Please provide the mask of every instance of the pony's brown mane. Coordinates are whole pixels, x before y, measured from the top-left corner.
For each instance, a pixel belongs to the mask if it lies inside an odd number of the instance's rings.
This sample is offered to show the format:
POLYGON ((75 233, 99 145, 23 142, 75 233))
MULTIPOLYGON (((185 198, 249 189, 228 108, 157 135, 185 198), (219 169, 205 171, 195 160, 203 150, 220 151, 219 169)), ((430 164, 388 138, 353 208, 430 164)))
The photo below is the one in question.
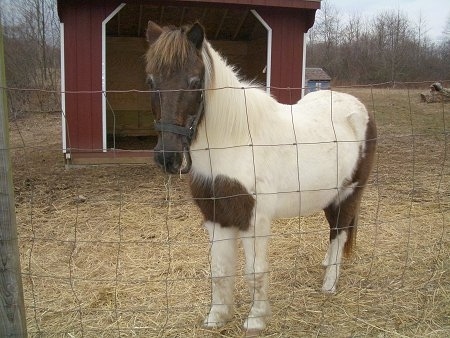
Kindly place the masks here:
POLYGON ((146 69, 147 73, 159 73, 169 75, 182 69, 193 54, 193 53, 198 55, 198 52, 193 44, 189 40, 186 34, 190 26, 185 26, 178 28, 166 26, 158 39, 151 44, 146 54, 146 69))

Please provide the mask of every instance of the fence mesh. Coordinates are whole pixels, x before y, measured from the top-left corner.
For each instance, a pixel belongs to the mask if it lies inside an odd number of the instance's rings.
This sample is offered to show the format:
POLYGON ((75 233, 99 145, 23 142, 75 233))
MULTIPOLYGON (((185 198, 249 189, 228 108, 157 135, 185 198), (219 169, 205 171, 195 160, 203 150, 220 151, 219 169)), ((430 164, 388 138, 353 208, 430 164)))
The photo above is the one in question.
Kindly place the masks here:
MULTIPOLYGON (((229 324, 217 331, 203 328, 202 324, 211 303, 208 236, 201 225, 202 219, 190 196, 187 176, 166 175, 153 165, 124 165, 64 167, 61 140, 61 114, 57 112, 22 112, 11 115, 10 127, 17 217, 28 328, 29 336, 109 337, 120 336, 165 337, 218 335, 227 336, 242 336, 241 326, 249 310, 250 301, 244 277, 242 251, 239 256, 235 294, 235 315, 229 324)), ((422 103, 419 94, 428 84, 397 84, 395 88, 385 86, 345 87, 335 89, 355 95, 375 113, 379 134, 376 164, 362 202, 356 251, 353 257, 345 261, 337 295, 325 295, 320 291, 323 274, 321 263, 327 247, 329 227, 323 215, 273 221, 269 252, 270 272, 270 297, 273 314, 264 336, 422 336, 444 337, 450 334, 449 307, 450 172, 449 145, 450 108, 447 102, 422 103)), ((21 90, 9 89, 10 95, 21 95, 21 90)))

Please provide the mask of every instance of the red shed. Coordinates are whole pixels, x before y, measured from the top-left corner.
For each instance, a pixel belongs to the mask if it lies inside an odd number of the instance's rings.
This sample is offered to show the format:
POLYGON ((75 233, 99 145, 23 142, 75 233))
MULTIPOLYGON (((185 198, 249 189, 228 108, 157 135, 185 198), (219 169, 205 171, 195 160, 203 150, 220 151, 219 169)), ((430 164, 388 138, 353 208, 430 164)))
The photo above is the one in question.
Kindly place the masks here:
POLYGON ((269 88, 272 94, 282 103, 294 103, 301 97, 304 84, 304 35, 313 24, 316 10, 320 8, 320 0, 168 0, 164 1, 144 0, 57 0, 58 12, 61 23, 61 74, 63 121, 63 150, 67 164, 112 163, 123 162, 134 163, 151 161, 151 142, 148 138, 154 133, 152 125, 153 119, 150 109, 149 95, 139 91, 145 90, 144 54, 146 49, 145 32, 147 20, 152 20, 162 25, 181 25, 198 20, 205 28, 208 39, 232 64, 236 64, 247 78, 256 79, 269 88), (284 90, 278 88, 295 88, 295 90, 284 90))

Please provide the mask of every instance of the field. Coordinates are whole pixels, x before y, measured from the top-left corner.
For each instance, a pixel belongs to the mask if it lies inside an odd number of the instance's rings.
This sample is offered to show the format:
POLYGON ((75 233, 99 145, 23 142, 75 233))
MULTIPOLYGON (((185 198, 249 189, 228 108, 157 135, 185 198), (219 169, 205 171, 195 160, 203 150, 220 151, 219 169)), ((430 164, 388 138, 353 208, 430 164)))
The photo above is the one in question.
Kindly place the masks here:
MULTIPOLYGON (((16 205, 28 329, 29 337, 239 337, 244 335, 241 326, 249 308, 250 300, 243 276, 242 260, 239 265, 236 289, 236 311, 233 320, 221 330, 206 330, 201 325, 210 306, 210 288, 207 234, 201 226, 202 218, 189 196, 186 177, 164 175, 153 165, 129 166, 124 165, 65 168, 61 151, 61 120, 59 114, 21 114, 10 122, 16 205)), ((362 337, 450 337, 450 105, 446 103, 425 104, 420 102, 418 89, 342 88, 360 98, 375 114, 379 132, 377 161, 362 204, 356 251, 345 263, 338 292, 330 296, 320 292, 323 274, 321 265, 328 239, 328 226, 322 214, 306 218, 274 221, 270 250, 270 293, 273 315, 262 337, 362 337)))

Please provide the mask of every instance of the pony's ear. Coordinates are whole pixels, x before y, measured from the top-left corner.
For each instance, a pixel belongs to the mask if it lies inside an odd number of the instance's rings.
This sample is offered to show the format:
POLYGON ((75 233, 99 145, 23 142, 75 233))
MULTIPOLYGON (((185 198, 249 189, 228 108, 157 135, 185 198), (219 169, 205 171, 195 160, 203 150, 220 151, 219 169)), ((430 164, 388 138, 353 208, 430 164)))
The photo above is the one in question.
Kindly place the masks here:
POLYGON ((149 43, 153 43, 160 35, 163 31, 163 30, 159 25, 154 22, 150 20, 148 23, 146 34, 146 38, 149 43))
POLYGON ((187 33, 187 36, 190 41, 194 44, 197 49, 201 49, 204 38, 204 29, 200 23, 196 22, 196 23, 192 25, 192 26, 187 33))

